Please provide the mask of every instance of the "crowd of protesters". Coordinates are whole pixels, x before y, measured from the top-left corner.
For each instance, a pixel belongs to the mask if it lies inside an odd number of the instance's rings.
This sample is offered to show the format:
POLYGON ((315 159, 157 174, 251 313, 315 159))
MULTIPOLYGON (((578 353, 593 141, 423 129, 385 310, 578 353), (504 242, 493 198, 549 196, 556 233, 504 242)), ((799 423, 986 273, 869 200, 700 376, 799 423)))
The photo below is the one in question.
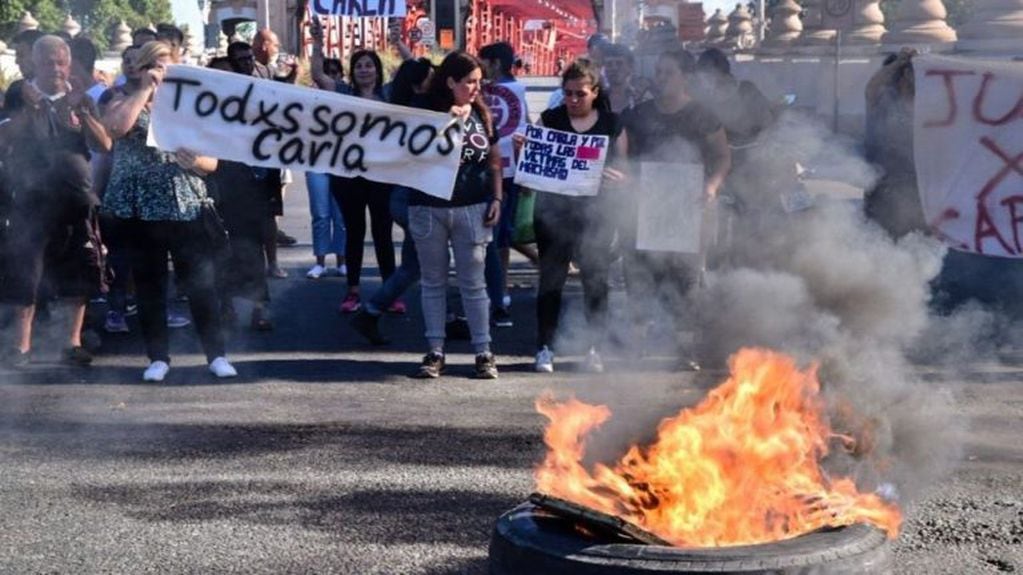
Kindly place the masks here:
MULTIPOLYGON (((712 204, 727 186, 735 148, 752 144, 773 119, 772 108, 753 86, 733 81, 723 54, 711 49, 698 59, 681 48, 659 56, 652 81, 639 78, 630 49, 595 36, 587 57, 561 65, 561 86, 538 121, 544 127, 580 134, 606 136, 612 142, 599 194, 583 198, 539 193, 534 209, 535 248, 515 239, 516 202, 529 190, 519 190, 511 176, 528 116, 524 86, 515 79, 516 54, 507 42, 485 46, 477 57, 461 51, 448 54, 439 65, 401 50, 405 60, 390 80, 377 52, 354 51, 346 65, 323 55, 322 30, 314 22, 311 73, 314 87, 351 96, 450 113, 461 120, 464 134, 461 162, 450 199, 443 200, 415 189, 357 178, 307 172, 314 263, 306 277, 346 276, 347 286, 338 311, 352 315, 352 327, 374 345, 389 343, 378 321, 384 313, 406 314, 404 294, 419 281, 427 352, 413 377, 436 378, 445 370, 445 340, 462 335, 472 343, 476 378, 498 377, 490 329, 512 325, 507 274, 510 249, 518 250, 538 267, 536 371, 553 372, 564 288, 571 272, 581 275, 586 322, 586 370, 603 371, 608 319, 609 277, 614 260, 622 260, 630 301, 661 301, 680 331, 685 325, 683 301, 705 265, 697 256, 636 250, 635 162, 697 162, 705 167, 704 201, 712 204), (383 285, 367 296, 361 286, 367 230, 371 237, 383 285), (449 311, 448 284, 452 255, 461 309, 449 311), (405 232, 399 266, 392 238, 394 224, 405 232)), ((137 310, 149 361, 143 379, 161 382, 170 370, 168 328, 187 324, 169 311, 173 292, 188 302, 211 372, 220 378, 237 375, 226 355, 225 331, 238 320, 233 298, 251 301, 250 328, 257 331, 273 330, 268 279, 287 275, 277 264, 276 246, 295 241, 276 227, 290 173, 201 156, 186 148, 168 153, 146 146, 152 100, 170 64, 183 62, 181 30, 162 24, 157 30, 139 29, 122 56, 122 75, 108 85, 95 80, 96 50, 87 39, 69 41, 34 31, 21 33, 13 42, 22 76, 6 93, 0 130, 4 219, 2 292, 5 301, 16 306, 17 344, 5 360, 12 366, 30 361, 34 312, 60 296, 72 304, 65 361, 86 366, 93 358, 81 341, 87 299, 103 293, 109 307, 104 328, 113 333, 130 331, 124 318, 137 310)), ((270 30, 259 30, 252 44, 235 42, 208 66, 227 72, 288 83, 296 83, 299 69, 270 30)), ((655 318, 637 312, 636 324, 646 326, 655 318)))

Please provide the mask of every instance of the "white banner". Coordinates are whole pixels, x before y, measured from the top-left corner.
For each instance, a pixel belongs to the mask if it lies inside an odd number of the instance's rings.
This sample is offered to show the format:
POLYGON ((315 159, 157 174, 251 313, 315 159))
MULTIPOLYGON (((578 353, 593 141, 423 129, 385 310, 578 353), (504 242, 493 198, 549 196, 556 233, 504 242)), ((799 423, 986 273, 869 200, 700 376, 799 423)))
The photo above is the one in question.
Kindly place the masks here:
POLYGON ((150 135, 159 149, 170 151, 185 147, 201 154, 255 166, 330 173, 348 177, 361 176, 374 181, 404 185, 443 199, 450 199, 461 157, 462 127, 450 115, 405 107, 226 72, 187 66, 171 66, 154 99, 150 135))
POLYGON ((649 251, 664 251, 694 254, 700 253, 704 208, 704 166, 700 164, 645 162, 640 164, 640 189, 639 218, 637 232, 637 249, 649 251))
POLYGON ((927 55, 915 58, 914 149, 917 178, 925 217, 932 230, 955 249, 994 256, 1023 257, 1023 146, 1023 64, 1016 62, 979 60, 927 55))
POLYGON ((593 196, 598 195, 610 140, 607 136, 585 135, 565 132, 537 126, 525 126, 526 140, 520 152, 514 180, 518 184, 540 191, 572 196, 593 196))
POLYGON ((406 0, 310 0, 309 4, 311 13, 323 16, 376 17, 406 17, 406 0))

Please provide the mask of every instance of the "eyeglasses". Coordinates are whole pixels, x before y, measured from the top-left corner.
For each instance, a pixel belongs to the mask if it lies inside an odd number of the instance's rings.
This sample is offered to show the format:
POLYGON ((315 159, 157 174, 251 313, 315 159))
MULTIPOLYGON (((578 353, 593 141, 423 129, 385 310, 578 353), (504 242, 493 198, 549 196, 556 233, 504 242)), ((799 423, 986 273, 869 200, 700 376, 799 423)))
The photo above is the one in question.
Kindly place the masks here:
POLYGON ((587 90, 571 90, 563 89, 563 94, 566 99, 574 98, 579 99, 583 99, 592 94, 587 90))

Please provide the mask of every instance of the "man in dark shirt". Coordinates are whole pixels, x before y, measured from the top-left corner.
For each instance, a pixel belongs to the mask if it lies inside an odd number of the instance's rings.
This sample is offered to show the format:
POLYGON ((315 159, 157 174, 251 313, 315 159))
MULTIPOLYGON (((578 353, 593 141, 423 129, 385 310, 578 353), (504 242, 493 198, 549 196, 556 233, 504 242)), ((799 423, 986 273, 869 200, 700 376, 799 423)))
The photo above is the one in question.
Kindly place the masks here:
POLYGON ((89 149, 109 150, 110 140, 98 119, 94 103, 83 91, 71 92, 71 53, 66 43, 56 36, 44 36, 33 44, 32 57, 35 78, 22 87, 23 104, 11 120, 4 125, 0 139, 7 147, 2 151, 11 197, 5 258, 4 299, 17 306, 18 331, 16 348, 7 358, 10 365, 23 365, 29 361, 35 305, 44 276, 56 279, 58 293, 71 298, 70 346, 64 353, 64 360, 83 366, 91 362, 91 355, 80 345, 87 295, 103 288, 103 257, 94 217, 97 200, 91 188, 89 149))
POLYGON ((4 96, 3 109, 0 119, 12 117, 21 107, 23 103, 22 92, 22 86, 27 82, 32 80, 34 76, 31 53, 33 44, 45 34, 37 30, 27 30, 16 35, 12 41, 12 46, 15 50, 16 62, 21 75, 21 79, 14 81, 8 88, 4 96))

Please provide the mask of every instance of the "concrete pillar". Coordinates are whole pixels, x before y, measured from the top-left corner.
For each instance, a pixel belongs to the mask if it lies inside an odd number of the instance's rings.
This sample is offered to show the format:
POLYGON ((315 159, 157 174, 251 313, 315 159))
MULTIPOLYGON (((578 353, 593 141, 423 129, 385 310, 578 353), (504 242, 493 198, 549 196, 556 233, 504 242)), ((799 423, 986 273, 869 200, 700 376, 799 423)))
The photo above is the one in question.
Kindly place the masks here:
POLYGON ((855 7, 853 28, 843 35, 843 43, 852 44, 879 44, 886 31, 884 24, 884 16, 880 8, 880 0, 855 0, 855 7))
POLYGON ((744 4, 737 4, 735 9, 728 15, 728 25, 726 31, 726 41, 729 46, 744 49, 752 48, 753 26, 752 17, 744 4))
POLYGON ((63 31, 73 38, 79 34, 81 30, 81 26, 77 21, 76 22, 70 13, 69 13, 66 18, 62 25, 63 31))
POLYGON ((795 0, 782 0, 774 7, 768 36, 763 43, 764 47, 783 48, 792 45, 798 38, 802 32, 803 26, 799 16, 802 10, 795 0))
POLYGON ((977 0, 973 6, 973 17, 959 29, 960 47, 965 49, 980 48, 1009 51, 1018 54, 1023 50, 1023 0, 977 0))
POLYGON ((903 0, 899 5, 898 11, 893 21, 890 25, 891 30, 882 37, 882 43, 892 45, 935 44, 952 42, 956 41, 956 32, 946 22, 947 13, 941 0, 903 0))
POLYGON ((728 26, 728 19, 723 13, 721 9, 717 9, 711 17, 707 20, 708 27, 706 35, 706 43, 712 45, 724 42, 728 26))
POLYGON ((26 30, 33 30, 38 29, 39 23, 28 10, 23 15, 18 24, 18 33, 22 32, 26 30))
POLYGON ((833 44, 837 35, 837 30, 824 27, 824 4, 825 0, 804 0, 803 5, 804 10, 803 27, 803 32, 799 39, 799 44, 806 46, 820 46, 833 44))
POLYGON ((115 53, 120 53, 132 44, 131 29, 122 19, 115 28, 111 36, 110 49, 115 53))

